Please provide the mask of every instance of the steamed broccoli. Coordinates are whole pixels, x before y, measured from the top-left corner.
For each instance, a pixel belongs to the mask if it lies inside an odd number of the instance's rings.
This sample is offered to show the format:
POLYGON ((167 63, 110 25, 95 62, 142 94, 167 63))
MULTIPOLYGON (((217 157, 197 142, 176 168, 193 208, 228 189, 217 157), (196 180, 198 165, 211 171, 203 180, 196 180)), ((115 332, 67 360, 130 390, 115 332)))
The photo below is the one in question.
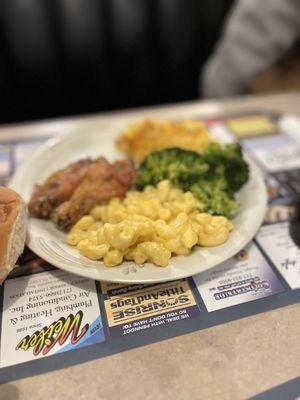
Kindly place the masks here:
POLYGON ((209 170, 209 165, 202 160, 196 152, 184 150, 180 148, 170 148, 162 151, 151 153, 140 166, 138 176, 137 186, 140 189, 144 188, 147 184, 155 185, 162 180, 168 179, 180 187, 184 184, 190 185, 194 178, 201 176, 209 170))
POLYGON ((189 190, 200 200, 204 207, 204 211, 214 215, 219 215, 230 216, 234 214, 238 208, 238 204, 232 195, 230 194, 224 189, 225 185, 225 179, 217 179, 213 180, 205 179, 199 179, 196 183, 190 186, 189 190))
POLYGON ((227 185, 227 191, 233 194, 241 188, 247 181, 249 177, 249 169, 248 165, 243 158, 241 146, 237 143, 221 146, 216 143, 211 143, 205 151, 202 156, 205 162, 207 162, 210 166, 210 171, 214 176, 218 175, 225 178, 227 185))
POLYGON ((203 203, 205 211, 212 214, 230 216, 237 210, 238 205, 234 198, 234 193, 241 188, 244 183, 248 180, 249 174, 248 164, 243 159, 241 148, 239 144, 230 144, 225 146, 221 146, 216 143, 212 143, 202 154, 177 148, 170 148, 159 152, 155 152, 149 155, 140 166, 138 174, 137 187, 141 189, 150 184, 155 186, 160 180, 169 179, 175 185, 185 191, 189 190, 203 203))

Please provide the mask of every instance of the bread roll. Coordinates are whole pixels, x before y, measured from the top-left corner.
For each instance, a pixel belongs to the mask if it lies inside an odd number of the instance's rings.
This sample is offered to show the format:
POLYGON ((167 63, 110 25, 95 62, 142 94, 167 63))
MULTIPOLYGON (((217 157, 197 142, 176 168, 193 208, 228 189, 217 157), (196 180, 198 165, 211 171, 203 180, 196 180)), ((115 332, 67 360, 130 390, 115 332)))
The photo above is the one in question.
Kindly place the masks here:
POLYGON ((22 253, 24 248, 26 235, 26 207, 24 202, 18 194, 12 190, 4 187, 0 187, 0 284, 2 283, 9 273, 14 267, 18 258, 22 253))

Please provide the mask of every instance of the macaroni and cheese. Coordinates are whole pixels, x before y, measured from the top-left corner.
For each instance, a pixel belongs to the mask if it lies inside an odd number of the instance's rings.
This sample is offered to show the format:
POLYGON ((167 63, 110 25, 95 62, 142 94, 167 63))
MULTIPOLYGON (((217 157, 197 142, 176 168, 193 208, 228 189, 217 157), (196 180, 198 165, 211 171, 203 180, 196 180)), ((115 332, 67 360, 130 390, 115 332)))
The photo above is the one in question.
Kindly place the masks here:
POLYGON ((184 192, 179 189, 172 187, 170 181, 162 181, 156 187, 148 186, 142 192, 134 191, 128 192, 124 200, 117 198, 112 199, 107 205, 100 205, 95 207, 90 214, 81 218, 71 230, 67 237, 68 244, 76 246, 80 253, 89 258, 95 260, 103 259, 106 266, 110 267, 118 265, 124 260, 132 260, 141 265, 147 261, 163 267, 167 266, 172 255, 187 255, 195 245, 206 246, 218 246, 227 240, 229 233, 233 228, 232 222, 222 216, 214 216, 201 212, 202 204, 189 192, 184 192))

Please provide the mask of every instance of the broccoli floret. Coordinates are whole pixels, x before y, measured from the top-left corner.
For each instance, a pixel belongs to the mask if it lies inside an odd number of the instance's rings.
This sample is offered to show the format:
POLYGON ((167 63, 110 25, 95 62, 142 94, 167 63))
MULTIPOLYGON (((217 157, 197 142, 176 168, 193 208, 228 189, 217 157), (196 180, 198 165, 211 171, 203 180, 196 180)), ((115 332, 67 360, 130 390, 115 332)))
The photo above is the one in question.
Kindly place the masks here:
POLYGON ((203 154, 203 158, 210 166, 210 172, 215 176, 224 176, 227 183, 227 190, 232 194, 239 190, 247 181, 249 177, 249 169, 248 165, 243 158, 241 147, 240 145, 236 143, 222 146, 216 143, 211 143, 208 147, 203 154))
POLYGON ((170 148, 159 152, 154 152, 149 155, 139 167, 137 185, 138 189, 142 189, 147 185, 155 185, 162 180, 168 179, 176 185, 182 187, 182 185, 189 187, 192 182, 200 176, 209 171, 209 165, 205 163, 198 153, 192 151, 188 151, 178 148, 170 148))
POLYGON ((238 204, 236 200, 229 193, 224 190, 224 187, 226 184, 224 180, 207 180, 201 179, 196 183, 192 185, 189 189, 194 195, 194 196, 200 200, 204 207, 203 211, 215 215, 231 216, 236 212, 238 208, 238 204))
POLYGON ((184 150, 179 148, 170 148, 159 152, 155 152, 149 155, 140 166, 138 174, 137 185, 138 189, 143 189, 147 185, 155 185, 162 180, 169 179, 176 186, 186 191, 189 190, 203 203, 204 210, 212 214, 229 216, 234 214, 238 207, 238 203, 234 200, 234 193, 242 187, 249 177, 249 171, 247 163, 243 159, 241 148, 239 144, 230 144, 225 146, 221 146, 217 143, 213 143, 201 154, 191 151, 184 150))

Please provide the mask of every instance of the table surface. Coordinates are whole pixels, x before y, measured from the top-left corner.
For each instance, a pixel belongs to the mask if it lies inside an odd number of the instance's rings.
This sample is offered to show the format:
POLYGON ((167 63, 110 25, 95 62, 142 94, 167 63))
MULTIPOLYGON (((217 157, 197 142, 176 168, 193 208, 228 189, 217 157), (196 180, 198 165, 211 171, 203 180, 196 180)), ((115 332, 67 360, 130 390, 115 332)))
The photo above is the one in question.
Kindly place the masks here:
MULTIPOLYGON (((0 399, 13 400, 57 399, 108 399, 121 398, 125 400, 134 398, 139 399, 187 400, 192 399, 244 399, 300 376, 300 304, 297 304, 193 333, 153 344, 83 364, 2 385, 0 389, 0 399)), ((67 132, 83 127, 103 126, 117 119, 126 121, 147 116, 168 118, 196 116, 205 117, 258 110, 266 110, 291 113, 300 115, 300 93, 253 97, 253 96, 215 102, 193 102, 168 106, 109 113, 6 126, 0 127, 0 139, 67 132)))

